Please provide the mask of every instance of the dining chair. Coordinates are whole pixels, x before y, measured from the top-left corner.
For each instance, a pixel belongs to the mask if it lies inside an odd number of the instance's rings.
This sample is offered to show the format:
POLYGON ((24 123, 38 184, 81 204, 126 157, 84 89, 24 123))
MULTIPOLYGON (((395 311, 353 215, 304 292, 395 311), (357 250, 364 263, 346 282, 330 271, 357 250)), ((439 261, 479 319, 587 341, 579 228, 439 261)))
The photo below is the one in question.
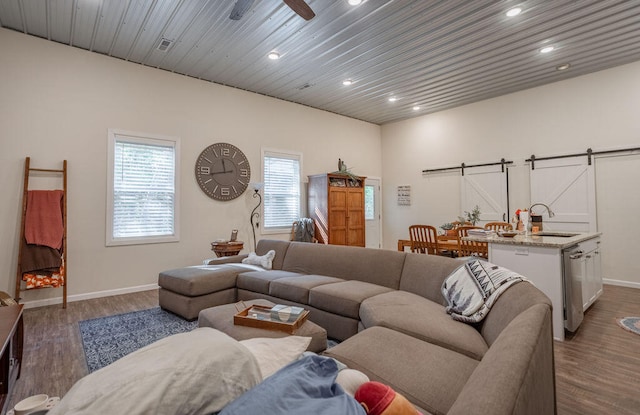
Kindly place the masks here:
POLYGON ((458 256, 461 257, 472 256, 476 256, 488 259, 488 242, 480 242, 464 240, 463 238, 467 236, 469 229, 484 229, 476 226, 462 226, 457 228, 458 250, 458 256))
POLYGON ((503 230, 513 230, 513 225, 507 222, 490 222, 484 225, 484 230, 493 230, 497 232, 503 230))
POLYGON ((411 225, 409 228, 410 239, 411 243, 411 252, 418 253, 437 255, 439 251, 437 237, 437 231, 435 227, 428 225, 411 225))

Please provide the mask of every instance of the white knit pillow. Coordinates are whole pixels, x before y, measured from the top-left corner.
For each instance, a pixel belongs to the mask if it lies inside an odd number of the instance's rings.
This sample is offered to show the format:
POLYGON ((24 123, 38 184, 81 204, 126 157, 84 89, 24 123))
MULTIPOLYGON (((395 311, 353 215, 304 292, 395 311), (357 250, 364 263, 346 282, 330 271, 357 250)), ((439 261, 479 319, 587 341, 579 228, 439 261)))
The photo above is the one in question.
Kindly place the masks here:
POLYGON ((255 252, 249 253, 248 257, 242 260, 242 263, 253 265, 257 265, 262 267, 266 269, 272 269, 272 263, 275 256, 275 250, 269 250, 265 255, 261 256, 257 256, 255 252))

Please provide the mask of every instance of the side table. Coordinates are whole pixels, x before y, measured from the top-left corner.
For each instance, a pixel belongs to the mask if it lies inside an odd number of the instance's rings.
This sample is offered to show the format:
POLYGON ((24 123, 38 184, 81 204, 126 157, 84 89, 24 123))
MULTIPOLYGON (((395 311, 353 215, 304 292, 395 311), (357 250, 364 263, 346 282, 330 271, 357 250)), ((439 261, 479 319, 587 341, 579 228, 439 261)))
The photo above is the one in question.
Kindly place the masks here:
POLYGON ((233 242, 211 242, 211 250, 214 251, 217 257, 231 256, 238 255, 243 248, 243 241, 235 241, 233 242))
POLYGON ((22 313, 23 305, 19 304, 4 307, 0 307, 0 413, 4 414, 8 408, 8 404, 12 391, 14 385, 20 374, 22 360, 23 346, 23 334, 24 330, 22 313))

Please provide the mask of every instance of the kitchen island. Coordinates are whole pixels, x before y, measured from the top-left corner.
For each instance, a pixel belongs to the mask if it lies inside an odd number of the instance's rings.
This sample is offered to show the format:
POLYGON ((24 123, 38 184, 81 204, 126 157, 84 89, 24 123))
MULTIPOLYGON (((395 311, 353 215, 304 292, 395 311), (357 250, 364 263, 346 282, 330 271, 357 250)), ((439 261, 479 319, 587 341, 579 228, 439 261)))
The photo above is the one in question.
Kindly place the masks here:
POLYGON ((602 293, 602 280, 599 245, 601 233, 549 232, 540 232, 536 234, 520 234, 513 237, 495 236, 491 237, 469 236, 465 239, 488 243, 488 258, 490 262, 522 274, 551 299, 553 306, 553 332, 555 340, 565 340, 565 327, 572 332, 576 330, 582 320, 582 314, 602 293))

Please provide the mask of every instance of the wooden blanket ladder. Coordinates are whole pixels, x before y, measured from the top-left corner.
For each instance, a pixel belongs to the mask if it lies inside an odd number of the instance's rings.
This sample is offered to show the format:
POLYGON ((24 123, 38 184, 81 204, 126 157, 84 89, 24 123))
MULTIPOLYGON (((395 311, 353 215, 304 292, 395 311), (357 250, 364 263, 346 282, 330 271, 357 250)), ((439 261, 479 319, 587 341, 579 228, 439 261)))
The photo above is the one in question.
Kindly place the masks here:
POLYGON ((47 176, 56 176, 61 175, 63 191, 62 206, 63 233, 62 244, 62 257, 64 269, 64 281, 62 285, 63 291, 63 308, 66 308, 67 304, 68 265, 67 258, 67 160, 64 160, 62 169, 50 169, 34 168, 30 166, 30 157, 26 157, 25 163, 21 220, 20 235, 17 270, 15 290, 15 297, 16 301, 20 302, 22 281, 23 274, 22 269, 23 243, 25 236, 25 221, 27 210, 27 202, 28 196, 30 175, 34 172, 38 172, 38 175, 47 176))

